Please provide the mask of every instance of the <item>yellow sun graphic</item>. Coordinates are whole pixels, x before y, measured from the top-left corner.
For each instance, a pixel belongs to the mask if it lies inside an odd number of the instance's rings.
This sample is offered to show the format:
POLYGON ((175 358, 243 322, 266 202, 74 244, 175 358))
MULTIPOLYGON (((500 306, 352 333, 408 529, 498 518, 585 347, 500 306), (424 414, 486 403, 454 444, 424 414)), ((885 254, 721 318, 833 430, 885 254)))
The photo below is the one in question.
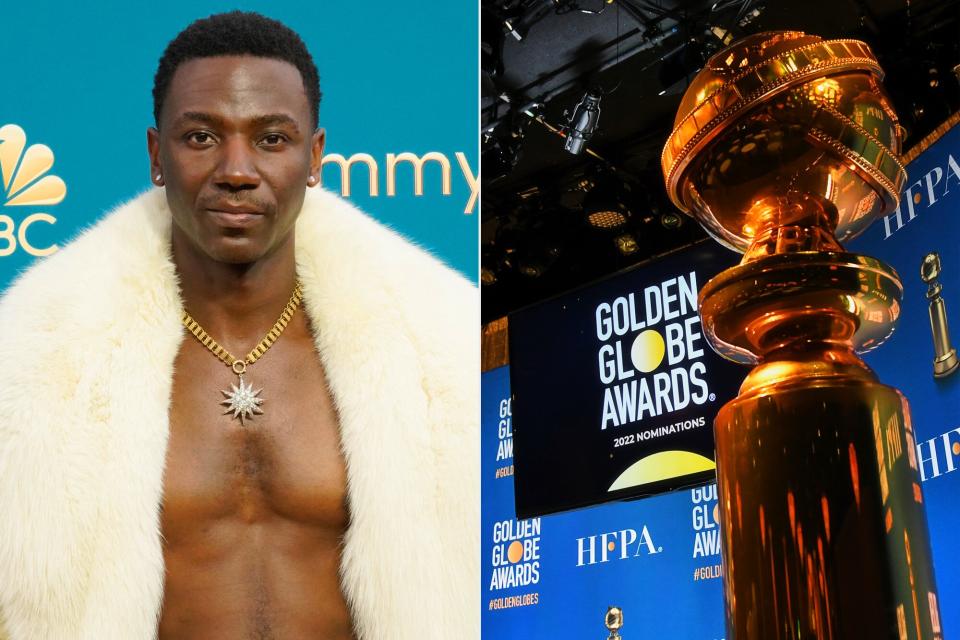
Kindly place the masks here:
POLYGON ((658 331, 651 329, 647 329, 636 336, 631 349, 631 359, 636 369, 644 374, 654 371, 662 362, 665 352, 665 341, 658 331))

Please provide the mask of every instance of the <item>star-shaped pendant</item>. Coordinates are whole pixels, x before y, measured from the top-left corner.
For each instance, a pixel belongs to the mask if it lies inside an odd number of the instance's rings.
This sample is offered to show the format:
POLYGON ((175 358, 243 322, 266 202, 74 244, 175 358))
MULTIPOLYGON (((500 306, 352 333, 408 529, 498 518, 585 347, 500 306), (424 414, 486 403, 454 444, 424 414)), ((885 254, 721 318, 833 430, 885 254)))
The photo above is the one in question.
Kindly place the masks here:
POLYGON ((257 390, 253 389, 252 385, 246 385, 241 375, 239 378, 239 386, 231 384, 232 392, 223 390, 222 393, 228 398, 220 403, 228 406, 225 414, 233 413, 233 418, 239 418, 242 426, 244 423, 244 419, 251 419, 254 415, 263 413, 260 407, 264 400, 258 396, 262 392, 262 388, 257 390))

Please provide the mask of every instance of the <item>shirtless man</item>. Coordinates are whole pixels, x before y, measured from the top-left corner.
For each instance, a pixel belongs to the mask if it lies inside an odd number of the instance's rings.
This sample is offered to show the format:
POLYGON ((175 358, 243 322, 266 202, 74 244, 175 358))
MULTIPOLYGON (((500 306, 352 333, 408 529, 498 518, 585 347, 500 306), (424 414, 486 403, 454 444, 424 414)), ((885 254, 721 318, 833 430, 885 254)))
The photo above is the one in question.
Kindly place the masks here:
POLYGON ((244 640, 477 638, 477 425, 475 373, 476 293, 463 279, 328 194, 306 193, 319 182, 325 131, 318 128, 319 85, 315 65, 295 32, 258 14, 234 12, 197 21, 171 42, 159 64, 154 90, 156 127, 147 131, 151 178, 158 189, 127 205, 50 260, 27 273, 0 305, 0 341, 0 358, 16 364, 10 390, 0 392, 0 640, 244 640))
MULTIPOLYGON (((237 383, 237 375, 197 340, 184 340, 175 362, 162 516, 166 576, 159 640, 227 638, 323 638, 333 640, 351 637, 351 624, 338 579, 339 546, 346 528, 345 475, 336 416, 305 313, 295 311, 275 345, 250 367, 249 379, 268 395, 269 405, 243 422, 210 398, 237 383)), ((318 183, 325 131, 317 128, 316 69, 304 75, 291 62, 249 55, 190 58, 176 65, 171 78, 158 81, 157 127, 148 132, 152 177, 157 186, 164 186, 173 217, 172 250, 186 311, 221 345, 237 358, 252 351, 272 328, 296 286, 294 223, 303 204, 305 187, 318 183)), ((175 40, 159 65, 164 73, 180 50, 175 40)))

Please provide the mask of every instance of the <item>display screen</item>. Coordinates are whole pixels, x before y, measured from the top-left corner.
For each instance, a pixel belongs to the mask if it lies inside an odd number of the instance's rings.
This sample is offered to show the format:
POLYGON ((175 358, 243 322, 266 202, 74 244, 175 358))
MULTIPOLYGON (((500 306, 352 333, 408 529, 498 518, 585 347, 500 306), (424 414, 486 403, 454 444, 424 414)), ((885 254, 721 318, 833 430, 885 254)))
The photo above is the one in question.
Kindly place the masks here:
POLYGON ((525 518, 619 499, 648 495, 712 480, 715 476, 713 422, 717 410, 735 394, 748 368, 726 361, 712 351, 701 328, 697 302, 698 291, 713 275, 737 263, 740 256, 711 242, 705 242, 512 314, 509 319, 516 500, 518 516, 525 518))

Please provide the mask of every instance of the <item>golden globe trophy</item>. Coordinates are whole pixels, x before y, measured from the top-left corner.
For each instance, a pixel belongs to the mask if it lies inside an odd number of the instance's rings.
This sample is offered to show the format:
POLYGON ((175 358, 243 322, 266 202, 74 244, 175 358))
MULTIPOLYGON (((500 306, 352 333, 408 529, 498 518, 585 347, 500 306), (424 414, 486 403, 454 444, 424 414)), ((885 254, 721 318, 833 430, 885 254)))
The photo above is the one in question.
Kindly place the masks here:
POLYGON ((609 606, 605 617, 605 625, 609 633, 607 640, 621 640, 622 638, 619 632, 623 625, 623 618, 622 611, 619 607, 613 606, 609 606))
POLYGON ((845 252, 839 242, 856 236, 879 216, 895 209, 906 173, 897 158, 903 133, 881 84, 882 71, 867 44, 851 40, 827 40, 795 31, 751 35, 713 56, 689 86, 661 159, 669 195, 678 207, 693 214, 716 240, 745 254, 740 265, 724 271, 702 287, 699 300, 703 328, 715 350, 733 360, 757 365, 745 378, 739 396, 720 409, 715 424, 728 637, 738 640, 821 639, 936 639, 942 636, 914 437, 906 400, 896 389, 883 385, 856 354, 877 347, 890 335, 899 316, 902 284, 893 269, 873 258, 845 252))
POLYGON ((957 356, 956 350, 951 343, 945 306, 942 296, 942 284, 936 281, 941 272, 941 266, 939 254, 935 252, 926 255, 921 264, 921 278, 928 286, 926 296, 929 301, 929 314, 935 352, 935 357, 933 362, 934 378, 941 378, 947 377, 955 371, 960 363, 957 356))

